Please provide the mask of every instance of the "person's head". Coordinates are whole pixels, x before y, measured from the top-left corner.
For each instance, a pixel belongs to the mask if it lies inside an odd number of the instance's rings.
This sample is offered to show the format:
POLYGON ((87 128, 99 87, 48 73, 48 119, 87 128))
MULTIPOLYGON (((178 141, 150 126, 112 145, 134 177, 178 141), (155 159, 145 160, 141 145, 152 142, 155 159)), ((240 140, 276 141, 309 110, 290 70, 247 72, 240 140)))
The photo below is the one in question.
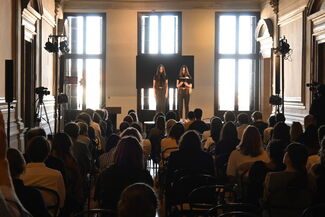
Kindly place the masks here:
POLYGON ((171 119, 167 121, 166 122, 165 126, 166 124, 166 132, 168 136, 169 136, 171 128, 177 123, 177 121, 173 119, 171 119))
POLYGON ((140 143, 142 143, 142 137, 140 133, 137 129, 132 127, 129 127, 123 131, 120 136, 121 136, 121 138, 128 136, 132 136, 136 138, 139 142, 140 143))
POLYGON ((130 126, 130 124, 128 122, 124 121, 122 123, 121 121, 119 128, 120 132, 122 132, 130 126))
POLYGON ((29 145, 27 152, 27 156, 28 155, 31 162, 37 163, 44 162, 48 156, 49 155, 50 147, 49 143, 45 137, 41 136, 38 136, 31 139, 29 145))
POLYGON ((254 114, 251 115, 251 117, 254 122, 258 121, 262 121, 263 117, 261 112, 260 111, 256 111, 252 113, 254 114))
POLYGON ((153 120, 156 124, 157 120, 157 118, 160 116, 164 116, 165 118, 165 114, 162 112, 158 112, 154 115, 153 120))
POLYGON ((239 125, 248 124, 249 124, 250 120, 249 116, 245 113, 240 113, 239 115, 238 113, 237 120, 239 124, 239 125))
POLYGON ((70 155, 71 145, 72 147, 72 141, 68 134, 64 133, 57 133, 54 137, 52 143, 52 151, 56 153, 62 159, 63 159, 68 155, 70 155))
POLYGON ((121 138, 121 137, 116 134, 113 134, 107 139, 105 148, 105 152, 109 152, 112 148, 116 147, 118 143, 121 138))
POLYGON ((33 137, 40 136, 46 137, 46 133, 44 129, 40 127, 34 127, 36 128, 32 128, 27 131, 26 136, 26 142, 27 142, 33 138, 33 137))
POLYGON ((175 112, 173 111, 168 111, 166 114, 166 121, 173 119, 176 120, 177 118, 177 116, 175 112))
POLYGON ((304 118, 304 126, 306 130, 309 126, 316 124, 315 123, 315 121, 314 116, 309 114, 310 115, 306 115, 304 118))
POLYGON ((118 204, 118 217, 155 217, 158 207, 158 200, 156 195, 154 191, 151 187, 146 184, 142 183, 135 183, 125 188, 121 194, 120 200, 118 204))
POLYGON ((90 117, 93 117, 94 111, 93 109, 88 108, 84 111, 89 114, 90 117))
POLYGON ((96 134, 95 129, 91 126, 89 126, 88 129, 88 135, 90 140, 95 141, 96 139, 96 134))
POLYGON ((136 112, 134 109, 130 109, 129 111, 128 109, 128 115, 133 112, 133 113, 137 113, 136 112))
POLYGON ((192 152, 196 152, 201 150, 201 142, 199 134, 195 131, 194 130, 190 130, 186 132, 181 137, 179 143, 179 148, 181 151, 192 152))
POLYGON ((281 122, 285 123, 286 119, 284 114, 282 113, 277 113, 276 116, 276 122, 279 123, 277 122, 281 122))
POLYGON ((294 121, 291 126, 290 131, 291 140, 292 142, 296 142, 299 136, 303 134, 303 128, 301 124, 299 123, 301 122, 298 122, 294 121))
POLYGON ((132 112, 127 115, 131 116, 132 120, 132 122, 138 122, 139 121, 138 118, 137 114, 134 112, 132 112))
POLYGON ((140 170, 144 169, 144 162, 143 151, 138 139, 132 136, 128 136, 121 138, 121 139, 118 143, 115 154, 114 160, 117 166, 123 168, 142 169, 140 170))
POLYGON ((210 131, 211 135, 212 138, 215 143, 218 141, 219 141, 220 137, 221 130, 223 125, 222 120, 218 117, 213 117, 211 120, 211 127, 210 131))
POLYGON ((138 130, 141 135, 143 134, 143 130, 142 125, 138 122, 134 122, 131 124, 131 128, 132 127, 138 130))
POLYGON ((323 139, 324 139, 325 133, 325 125, 323 125, 319 127, 318 132, 318 137, 320 144, 323 139))
POLYGON ((272 135, 272 139, 285 141, 286 142, 290 142, 291 137, 290 136, 290 129, 288 125, 287 125, 283 122, 278 122, 274 127, 272 135))
POLYGON ((190 74, 187 66, 186 65, 182 65, 180 68, 179 75, 181 77, 187 77, 185 76, 190 77, 190 74))
POLYGON ((287 167, 287 169, 292 169, 297 171, 304 172, 306 169, 306 165, 308 157, 308 152, 307 148, 303 145, 298 143, 292 143, 286 148, 284 158, 284 163, 287 167))
POLYGON ((273 140, 271 141, 270 141, 266 148, 266 150, 269 156, 270 160, 278 166, 281 165, 283 160, 285 147, 286 145, 283 141, 279 140, 273 140))
POLYGON ((239 145, 238 144, 238 149, 240 150, 242 154, 247 155, 252 157, 256 157, 260 155, 262 152, 262 143, 261 139, 260 134, 257 128, 253 126, 248 126, 245 130, 243 134, 242 139, 239 145))
POLYGON ((193 111, 189 111, 187 115, 187 116, 190 121, 194 121, 195 119, 195 115, 193 111))
POLYGON ((276 120, 276 116, 275 115, 271 115, 268 120, 268 123, 269 127, 274 127, 277 122, 276 120))
POLYGON ((133 118, 129 115, 128 115, 124 117, 123 121, 130 123, 129 124, 129 125, 132 124, 133 120, 133 118))
POLYGON ((91 116, 87 113, 85 112, 83 112, 79 114, 76 119, 79 120, 83 121, 89 126, 91 124, 92 120, 91 116))
POLYGON ((105 109, 99 109, 95 111, 100 117, 102 120, 106 120, 105 113, 105 109))
POLYGON ((93 115, 93 121, 99 124, 102 120, 101 116, 96 112, 94 112, 93 115))
POLYGON ((64 128, 64 132, 68 134, 73 140, 76 140, 80 134, 80 130, 79 125, 73 122, 69 122, 71 123, 66 124, 64 128))
POLYGON ((197 107, 194 111, 194 115, 196 120, 201 120, 202 118, 202 112, 203 114, 202 109, 198 108, 197 107))
POLYGON ((229 121, 224 124, 221 131, 221 135, 220 140, 228 142, 233 142, 237 141, 238 137, 238 135, 236 127, 233 122, 229 121))
POLYGON ((177 142, 177 144, 179 140, 182 135, 183 135, 185 130, 183 124, 179 123, 176 123, 171 129, 169 135, 169 137, 174 138, 177 142))
POLYGON ((223 116, 224 120, 224 123, 231 122, 235 122, 236 120, 236 118, 233 112, 229 111, 226 111, 223 116))
POLYGON ((165 117, 163 116, 158 116, 156 120, 155 126, 162 131, 165 132, 165 117))
POLYGON ((156 75, 163 74, 161 75, 166 75, 166 73, 165 66, 161 64, 159 65, 158 65, 156 73, 156 75))
POLYGON ((19 150, 11 148, 10 147, 7 151, 7 158, 8 160, 11 177, 15 178, 19 178, 24 172, 26 167, 26 163, 24 158, 22 154, 19 150))
POLYGON ((78 127, 79 125, 80 130, 79 134, 82 135, 87 136, 88 134, 88 125, 86 123, 82 122, 78 122, 78 127))

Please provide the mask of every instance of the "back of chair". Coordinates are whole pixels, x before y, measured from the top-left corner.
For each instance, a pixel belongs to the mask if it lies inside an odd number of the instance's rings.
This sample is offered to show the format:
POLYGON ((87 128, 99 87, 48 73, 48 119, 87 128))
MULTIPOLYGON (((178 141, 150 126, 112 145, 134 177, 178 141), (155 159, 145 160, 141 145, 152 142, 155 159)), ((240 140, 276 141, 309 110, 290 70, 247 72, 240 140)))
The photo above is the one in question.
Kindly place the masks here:
POLYGON ((218 216, 219 217, 260 217, 260 216, 253 213, 238 211, 232 211, 234 212, 225 213, 218 216))
POLYGON ((262 212, 260 208, 252 204, 244 203, 224 203, 226 204, 221 204, 216 206, 208 211, 208 215, 211 216, 218 216, 221 214, 232 212, 236 212, 241 211, 239 212, 253 213, 258 216, 261 215, 262 212))
POLYGON ((117 217, 117 213, 115 211, 106 209, 89 209, 91 210, 87 210, 79 213, 73 216, 76 217, 88 217, 92 216, 101 217, 117 217))
POLYGON ((37 186, 31 186, 33 187, 40 191, 41 194, 48 210, 51 215, 55 217, 58 216, 60 207, 60 199, 59 194, 55 191, 51 189, 45 187, 37 186))
POLYGON ((321 203, 323 204, 317 204, 310 207, 309 207, 303 211, 302 217, 323 217, 325 214, 325 203, 321 203))

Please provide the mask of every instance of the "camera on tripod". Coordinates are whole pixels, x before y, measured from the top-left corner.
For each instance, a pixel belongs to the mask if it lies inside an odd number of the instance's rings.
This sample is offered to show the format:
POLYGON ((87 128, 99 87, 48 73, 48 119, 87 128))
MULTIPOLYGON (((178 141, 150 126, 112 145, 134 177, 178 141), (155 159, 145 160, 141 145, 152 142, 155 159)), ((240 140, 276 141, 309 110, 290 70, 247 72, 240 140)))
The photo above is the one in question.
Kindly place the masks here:
POLYGON ((40 96, 45 96, 50 94, 50 90, 49 92, 48 88, 44 87, 39 87, 35 88, 35 93, 40 96))

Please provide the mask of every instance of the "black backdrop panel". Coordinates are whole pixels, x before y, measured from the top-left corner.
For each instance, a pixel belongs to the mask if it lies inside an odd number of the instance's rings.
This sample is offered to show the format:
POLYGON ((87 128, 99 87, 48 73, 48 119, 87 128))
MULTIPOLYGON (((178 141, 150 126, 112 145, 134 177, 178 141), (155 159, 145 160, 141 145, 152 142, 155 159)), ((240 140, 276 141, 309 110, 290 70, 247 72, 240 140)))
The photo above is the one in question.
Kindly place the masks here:
POLYGON ((141 55, 136 58, 137 69, 136 74, 136 89, 145 88, 149 88, 153 86, 153 77, 159 64, 163 64, 165 67, 168 80, 169 87, 176 87, 176 80, 178 76, 181 65, 187 65, 190 73, 193 79, 193 89, 194 87, 194 56, 167 55, 141 55))

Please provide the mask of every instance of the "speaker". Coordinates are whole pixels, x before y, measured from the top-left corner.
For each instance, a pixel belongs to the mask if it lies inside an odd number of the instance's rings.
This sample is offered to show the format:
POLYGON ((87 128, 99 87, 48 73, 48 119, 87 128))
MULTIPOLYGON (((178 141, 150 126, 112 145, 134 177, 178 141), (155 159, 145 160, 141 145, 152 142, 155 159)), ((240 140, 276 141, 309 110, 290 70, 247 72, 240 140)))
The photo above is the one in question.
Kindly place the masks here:
POLYGON ((13 60, 5 60, 5 100, 7 103, 11 103, 13 100, 14 95, 13 91, 14 87, 14 79, 13 64, 13 60))

